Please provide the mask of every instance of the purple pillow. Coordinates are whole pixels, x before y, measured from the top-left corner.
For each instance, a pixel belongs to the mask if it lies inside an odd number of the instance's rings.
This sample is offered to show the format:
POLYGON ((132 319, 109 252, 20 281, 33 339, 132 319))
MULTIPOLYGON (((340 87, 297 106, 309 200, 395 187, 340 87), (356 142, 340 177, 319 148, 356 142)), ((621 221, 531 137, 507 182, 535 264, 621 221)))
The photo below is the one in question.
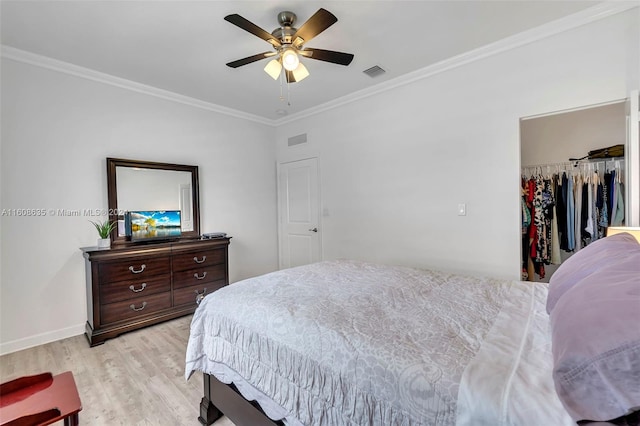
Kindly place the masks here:
POLYGON ((623 261, 635 251, 640 250, 640 244, 630 233, 620 233, 596 241, 572 255, 565 261, 561 265, 551 277, 549 283, 549 289, 546 307, 547 313, 551 313, 559 299, 578 282, 604 267, 610 267, 615 263, 623 261))
POLYGON ((607 258, 593 259, 600 267, 589 266, 592 272, 568 289, 557 302, 551 313, 552 349, 554 361, 553 377, 557 394, 568 412, 574 420, 607 421, 630 413, 640 407, 640 245, 636 242, 621 260, 607 258))

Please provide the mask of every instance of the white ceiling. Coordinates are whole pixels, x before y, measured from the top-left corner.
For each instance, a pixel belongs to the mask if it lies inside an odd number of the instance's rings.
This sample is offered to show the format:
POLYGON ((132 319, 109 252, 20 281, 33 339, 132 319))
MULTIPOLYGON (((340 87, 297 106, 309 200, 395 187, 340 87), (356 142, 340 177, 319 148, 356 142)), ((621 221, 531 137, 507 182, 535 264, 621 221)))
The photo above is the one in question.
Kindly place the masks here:
POLYGON ((289 116, 372 87, 502 39, 584 10, 602 2, 577 0, 529 1, 525 0, 499 1, 374 1, 362 0, 340 1, 86 1, 1 1, 1 39, 3 45, 41 55, 270 120, 281 119, 286 112, 289 116), (223 20, 227 14, 237 13, 270 33, 278 26, 276 13, 289 9, 298 15, 298 27, 321 7, 337 15, 338 22, 309 42, 306 46, 355 54, 353 62, 347 67, 309 59, 302 59, 312 75, 303 81, 290 85, 288 106, 286 84, 282 89, 285 100, 280 100, 281 86, 262 70, 268 59, 234 69, 225 66, 227 62, 270 50, 271 46, 261 39, 223 20), (362 72, 376 64, 388 72, 373 79, 362 72))

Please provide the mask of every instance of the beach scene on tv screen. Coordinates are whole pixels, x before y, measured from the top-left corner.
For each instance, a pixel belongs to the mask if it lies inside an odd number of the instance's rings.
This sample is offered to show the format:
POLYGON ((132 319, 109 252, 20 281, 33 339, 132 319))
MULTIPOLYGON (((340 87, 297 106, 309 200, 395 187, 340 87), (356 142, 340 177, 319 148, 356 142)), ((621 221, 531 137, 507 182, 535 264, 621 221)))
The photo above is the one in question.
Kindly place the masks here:
POLYGON ((179 237, 181 234, 181 228, 180 211, 136 211, 131 213, 131 233, 132 239, 167 238, 179 237))

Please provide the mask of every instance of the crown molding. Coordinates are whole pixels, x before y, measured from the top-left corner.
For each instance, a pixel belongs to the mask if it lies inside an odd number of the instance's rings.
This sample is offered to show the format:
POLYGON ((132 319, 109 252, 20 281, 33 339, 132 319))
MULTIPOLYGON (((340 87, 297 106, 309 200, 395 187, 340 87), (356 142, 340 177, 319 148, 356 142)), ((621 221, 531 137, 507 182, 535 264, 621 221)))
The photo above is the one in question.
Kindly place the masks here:
POLYGON ((275 121, 258 116, 197 99, 133 81, 72 64, 1 44, 1 57, 66 74, 86 79, 108 85, 144 94, 170 101, 214 112, 271 126, 275 126, 275 121))
POLYGON ((626 11, 635 8, 640 10, 640 6, 637 1, 618 1, 614 0, 603 2, 579 12, 525 31, 442 61, 418 70, 336 99, 315 107, 279 119, 274 122, 278 125, 286 124, 314 115, 409 84, 464 65, 479 60, 570 30, 626 11))
POLYGON ((634 8, 640 8, 637 1, 613 1, 603 2, 582 11, 506 38, 384 82, 291 115, 274 120, 222 106, 190 97, 75 65, 1 44, 1 53, 2 57, 113 86, 202 109, 275 127, 305 118, 421 80, 446 71, 555 35, 634 8))

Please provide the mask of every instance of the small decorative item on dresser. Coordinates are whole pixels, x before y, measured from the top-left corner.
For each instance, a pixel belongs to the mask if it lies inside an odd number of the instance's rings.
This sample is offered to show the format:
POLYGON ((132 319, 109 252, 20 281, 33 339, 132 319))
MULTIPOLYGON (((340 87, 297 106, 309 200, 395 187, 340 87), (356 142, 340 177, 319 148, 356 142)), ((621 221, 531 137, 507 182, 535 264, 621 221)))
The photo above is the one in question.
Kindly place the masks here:
POLYGON ((226 238, 227 234, 223 232, 214 232, 212 233, 206 233, 202 234, 200 239, 203 240, 211 239, 226 238))
POLYGON ((111 242, 110 238, 110 234, 117 224, 108 220, 103 222, 96 222, 90 221, 95 227, 98 232, 100 238, 98 240, 96 245, 100 248, 109 248, 111 242))

